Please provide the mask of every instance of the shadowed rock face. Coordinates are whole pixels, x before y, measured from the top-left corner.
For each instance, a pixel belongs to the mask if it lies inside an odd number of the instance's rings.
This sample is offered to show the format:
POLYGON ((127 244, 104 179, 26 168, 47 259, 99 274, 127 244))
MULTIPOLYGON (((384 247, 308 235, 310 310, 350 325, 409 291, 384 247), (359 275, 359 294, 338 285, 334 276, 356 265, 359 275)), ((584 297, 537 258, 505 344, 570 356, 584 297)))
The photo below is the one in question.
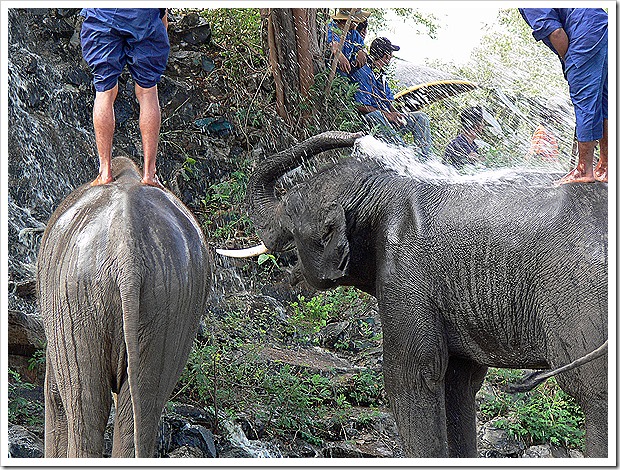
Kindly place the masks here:
MULTIPOLYGON (((92 124, 92 109, 94 94, 90 72, 82 59, 79 35, 82 19, 78 9, 8 9, 8 209, 9 277, 14 286, 32 280, 42 232, 55 207, 74 189, 95 177, 98 170, 98 161, 92 124)), ((187 205, 192 195, 183 185, 185 181, 173 182, 175 174, 188 154, 210 156, 210 146, 192 132, 195 119, 202 116, 208 104, 189 79, 204 72, 192 68, 193 61, 174 59, 182 52, 174 42, 168 69, 159 86, 159 95, 162 108, 162 134, 157 165, 160 177, 187 205), (172 139, 166 136, 172 130, 172 139), (179 148, 185 153, 179 156, 179 148)), ((127 156, 142 166, 142 154, 138 123, 139 109, 134 93, 134 84, 126 69, 119 79, 119 94, 115 103, 116 127, 113 156, 127 156)), ((33 302, 13 290, 8 299, 12 308, 34 314, 33 302)), ((204 177, 204 184, 207 188, 210 180, 221 176, 216 165, 198 163, 196 167, 204 177)))

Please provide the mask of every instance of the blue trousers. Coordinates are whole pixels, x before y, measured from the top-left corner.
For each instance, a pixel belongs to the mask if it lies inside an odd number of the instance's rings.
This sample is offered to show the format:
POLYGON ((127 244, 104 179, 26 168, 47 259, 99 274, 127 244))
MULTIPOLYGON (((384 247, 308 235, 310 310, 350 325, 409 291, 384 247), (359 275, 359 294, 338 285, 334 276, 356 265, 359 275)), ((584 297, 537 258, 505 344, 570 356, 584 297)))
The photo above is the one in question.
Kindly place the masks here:
POLYGON ((415 145, 419 148, 420 154, 423 159, 429 158, 432 141, 430 126, 430 120, 427 114, 422 112, 412 112, 405 114, 406 122, 400 126, 390 122, 386 118, 380 110, 376 110, 363 116, 373 126, 380 125, 378 134, 379 138, 388 142, 403 146, 407 145, 401 135, 411 132, 413 136, 415 145))
POLYGON ((580 143, 598 140, 603 137, 603 120, 608 118, 608 50, 607 37, 605 36, 597 50, 588 61, 579 67, 572 63, 566 67, 565 73, 569 86, 570 96, 575 110, 577 139, 580 143))

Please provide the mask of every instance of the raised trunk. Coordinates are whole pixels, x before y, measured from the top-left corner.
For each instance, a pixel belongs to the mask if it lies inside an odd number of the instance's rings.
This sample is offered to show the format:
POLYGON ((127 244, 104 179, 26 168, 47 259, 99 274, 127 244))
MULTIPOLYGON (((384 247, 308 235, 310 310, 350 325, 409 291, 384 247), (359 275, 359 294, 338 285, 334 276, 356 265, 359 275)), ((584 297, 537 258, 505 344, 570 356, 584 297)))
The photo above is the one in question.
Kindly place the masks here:
POLYGON ((291 235, 285 226, 283 218, 283 205, 275 194, 275 185, 280 177, 299 166, 305 161, 322 152, 333 149, 353 146, 356 139, 363 135, 359 133, 355 134, 335 131, 330 131, 310 138, 291 148, 278 153, 259 166, 252 175, 248 183, 246 200, 247 200, 251 219, 254 223, 258 234, 267 248, 274 251, 279 251, 290 241, 291 235))

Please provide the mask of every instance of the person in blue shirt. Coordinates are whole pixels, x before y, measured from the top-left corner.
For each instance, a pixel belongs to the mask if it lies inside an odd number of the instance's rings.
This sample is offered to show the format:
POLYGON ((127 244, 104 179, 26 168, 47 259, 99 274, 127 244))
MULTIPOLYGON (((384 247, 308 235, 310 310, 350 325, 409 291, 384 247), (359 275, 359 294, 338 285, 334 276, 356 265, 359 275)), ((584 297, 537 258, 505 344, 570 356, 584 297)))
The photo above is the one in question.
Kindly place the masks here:
POLYGON ((458 169, 462 169, 467 164, 474 164, 480 160, 479 149, 475 141, 484 128, 483 109, 479 106, 473 106, 462 111, 460 116, 461 124, 461 133, 449 143, 444 152, 443 163, 453 166, 458 169))
POLYGON ((80 12, 84 19, 81 30, 81 43, 83 56, 93 75, 93 82, 96 94, 93 109, 93 120, 97 149, 99 156, 99 175, 90 185, 108 184, 112 181, 111 166, 112 145, 115 126, 114 102, 118 93, 118 79, 126 64, 135 82, 135 91, 140 107, 139 123, 144 155, 144 163, 142 183, 162 188, 156 174, 156 159, 161 121, 161 114, 157 90, 157 84, 166 68, 170 46, 167 31, 167 9, 124 9, 120 8, 102 9, 85 8, 80 12))
POLYGON ((561 179, 559 183, 566 183, 608 181, 608 14, 601 8, 520 8, 520 13, 533 31, 533 37, 538 41, 542 40, 560 59, 565 77, 568 81, 571 100, 575 111, 579 159, 576 168, 561 179), (600 147, 600 155, 598 165, 593 169, 594 151, 598 140, 600 147))
POLYGON ((380 137, 387 141, 399 145, 407 145, 401 135, 412 132, 415 144, 420 148, 421 157, 426 160, 429 156, 432 143, 430 128, 430 121, 427 114, 420 112, 402 113, 397 111, 393 106, 394 96, 387 81, 384 71, 392 58, 392 52, 400 50, 399 46, 393 45, 389 39, 382 37, 374 39, 370 47, 369 56, 372 62, 351 73, 350 78, 359 85, 354 97, 359 111, 369 123, 380 126, 380 137))
POLYGON ((337 56, 337 70, 340 75, 347 76, 352 70, 356 70, 366 64, 367 60, 367 56, 364 49, 364 39, 360 33, 356 29, 357 24, 366 21, 370 13, 364 10, 358 9, 337 9, 335 14, 331 16, 333 21, 328 24, 328 30, 327 41, 333 56, 337 56), (342 50, 338 51, 340 44, 340 40, 349 16, 351 17, 350 27, 345 37, 345 41, 342 46, 342 50))

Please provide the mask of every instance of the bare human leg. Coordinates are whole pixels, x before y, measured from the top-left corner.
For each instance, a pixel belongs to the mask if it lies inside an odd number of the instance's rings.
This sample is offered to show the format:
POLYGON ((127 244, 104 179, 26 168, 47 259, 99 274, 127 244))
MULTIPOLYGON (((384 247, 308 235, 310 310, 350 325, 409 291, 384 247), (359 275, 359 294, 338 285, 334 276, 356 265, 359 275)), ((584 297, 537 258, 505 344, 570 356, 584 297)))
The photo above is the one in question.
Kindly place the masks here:
POLYGON ((560 184, 573 183, 591 183, 596 181, 594 174, 593 165, 594 149, 597 141, 589 141, 587 142, 578 142, 578 147, 579 159, 576 168, 560 179, 558 183, 560 184))
POLYGON ((161 113, 158 98, 157 85, 149 88, 144 88, 136 84, 135 87, 136 96, 140 105, 140 113, 139 122, 142 139, 144 158, 144 163, 142 183, 148 185, 163 188, 156 175, 156 158, 158 147, 159 134, 161 123, 161 113))
POLYGON ((90 185, 95 186, 109 183, 112 181, 111 166, 111 158, 114 132, 115 128, 114 102, 118 93, 118 84, 111 89, 103 92, 96 92, 95 100, 93 108, 93 121, 96 143, 99 156, 99 173, 97 177, 90 185))
POLYGON ((597 165, 594 170, 594 175, 597 181, 608 183, 608 121, 606 118, 603 122, 603 137, 599 140, 600 150, 600 156, 599 161, 597 165))

